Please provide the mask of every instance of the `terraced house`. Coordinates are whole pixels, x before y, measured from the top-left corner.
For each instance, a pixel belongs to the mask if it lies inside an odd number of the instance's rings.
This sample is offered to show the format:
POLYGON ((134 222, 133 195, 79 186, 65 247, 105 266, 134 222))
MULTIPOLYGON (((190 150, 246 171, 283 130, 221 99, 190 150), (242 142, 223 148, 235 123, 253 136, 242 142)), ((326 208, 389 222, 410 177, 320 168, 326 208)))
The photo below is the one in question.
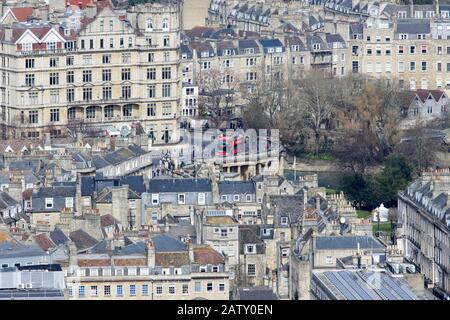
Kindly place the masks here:
POLYGON ((67 280, 68 292, 69 299, 112 299, 117 300, 130 299, 153 300, 169 300, 216 299, 229 300, 229 277, 226 263, 222 255, 208 246, 194 246, 190 243, 186 244, 165 235, 157 235, 146 241, 137 242, 115 250, 111 253, 102 251, 77 255, 72 262, 67 280))
POLYGON ((450 245, 449 241, 450 237, 450 203, 449 198, 450 190, 450 173, 449 169, 435 169, 437 170, 424 172, 422 176, 409 185, 405 191, 399 192, 398 197, 398 207, 403 226, 403 231, 402 238, 400 242, 403 246, 404 253, 407 258, 418 267, 421 273, 423 273, 428 284, 441 288, 448 292, 450 291, 449 269, 450 257, 450 245))
POLYGON ((119 130, 126 126, 129 130, 133 122, 140 121, 146 131, 153 139, 154 144, 178 141, 177 127, 181 90, 179 62, 180 3, 168 0, 128 8, 125 14, 117 14, 109 0, 100 0, 87 8, 78 28, 64 22, 48 21, 37 22, 31 17, 25 22, 3 23, 0 27, 1 53, 0 70, 2 77, 0 84, 0 117, 3 137, 18 137, 41 138, 44 132, 50 132, 52 136, 63 135, 67 129, 81 130, 88 126, 114 125, 119 130))

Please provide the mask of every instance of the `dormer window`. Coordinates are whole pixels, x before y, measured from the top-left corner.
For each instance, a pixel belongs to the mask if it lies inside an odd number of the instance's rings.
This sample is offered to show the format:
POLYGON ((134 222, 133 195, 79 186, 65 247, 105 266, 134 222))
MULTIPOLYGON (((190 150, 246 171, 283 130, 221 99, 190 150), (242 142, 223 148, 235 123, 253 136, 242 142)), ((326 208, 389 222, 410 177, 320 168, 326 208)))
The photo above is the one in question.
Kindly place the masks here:
POLYGON ((200 272, 204 272, 203 273, 207 272, 207 266, 206 265, 202 265, 201 267, 200 265, 200 272))
POLYGON ((65 200, 65 207, 68 208, 73 208, 74 206, 74 204, 73 197, 66 197, 65 200))
POLYGON ((53 198, 45 198, 45 208, 48 209, 52 209, 53 207, 53 198))
POLYGON ((185 194, 178 194, 178 204, 185 204, 185 194))
POLYGON ((162 270, 162 274, 165 275, 169 275, 170 273, 170 268, 163 268, 162 270))
POLYGON ((442 18, 448 18, 449 16, 449 11, 441 11, 441 14, 442 18))
POLYGON ((239 195, 234 195, 233 197, 233 201, 237 202, 237 200, 238 202, 240 198, 239 195))
POLYGON ((281 217, 281 224, 283 225, 287 225, 288 223, 288 218, 286 217, 281 217))
POLYGON ((155 205, 159 204, 159 194, 152 194, 152 204, 155 205))
POLYGON ((316 43, 314 44, 313 45, 313 50, 320 50, 320 43, 316 43))
POLYGON ((408 34, 400 34, 399 37, 401 40, 407 40, 408 38, 408 34))
POLYGON ((399 19, 403 19, 407 17, 407 15, 406 11, 399 11, 397 14, 397 15, 399 19))
POLYGON ((252 244, 247 244, 245 247, 245 254, 255 254, 256 252, 256 245, 252 244))

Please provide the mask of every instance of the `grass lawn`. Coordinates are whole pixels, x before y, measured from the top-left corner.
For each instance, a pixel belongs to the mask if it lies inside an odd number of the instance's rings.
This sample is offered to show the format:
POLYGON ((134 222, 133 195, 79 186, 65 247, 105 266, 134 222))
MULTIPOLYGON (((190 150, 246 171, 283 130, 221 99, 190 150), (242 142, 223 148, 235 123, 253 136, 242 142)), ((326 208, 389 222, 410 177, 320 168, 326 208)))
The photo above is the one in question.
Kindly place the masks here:
POLYGON ((332 188, 326 188, 326 194, 329 195, 336 194, 340 193, 340 190, 332 188))
POLYGON ((369 211, 365 210, 356 210, 357 214, 357 217, 360 218, 366 219, 366 218, 371 216, 373 214, 369 211))
POLYGON ((324 154, 321 153, 318 155, 317 156, 311 153, 309 153, 304 156, 307 158, 313 160, 333 161, 335 160, 335 157, 333 155, 324 153, 324 154))
POLYGON ((383 232, 384 235, 390 235, 391 233, 391 222, 387 221, 389 222, 384 222, 380 223, 379 230, 378 227, 378 222, 373 222, 373 229, 374 235, 378 230, 383 232))

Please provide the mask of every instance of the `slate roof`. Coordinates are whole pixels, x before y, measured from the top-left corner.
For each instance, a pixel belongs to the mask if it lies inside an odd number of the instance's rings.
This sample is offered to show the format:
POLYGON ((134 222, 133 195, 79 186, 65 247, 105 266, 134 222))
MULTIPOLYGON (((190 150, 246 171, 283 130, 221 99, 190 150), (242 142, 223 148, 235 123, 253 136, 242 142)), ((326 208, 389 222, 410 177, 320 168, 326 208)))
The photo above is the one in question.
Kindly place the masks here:
POLYGON ((220 194, 255 194, 256 191, 254 183, 251 181, 221 181, 218 183, 219 193, 220 194))
POLYGON ((39 246, 35 245, 25 245, 15 242, 9 241, 0 242, 0 258, 28 257, 39 256, 45 256, 46 254, 39 246))
POLYGON ((0 192, 0 210, 2 210, 6 209, 10 207, 14 207, 19 204, 18 203, 18 202, 11 197, 8 193, 4 192, 0 192))
POLYGON ((257 301, 262 300, 278 300, 276 295, 275 295, 270 287, 264 286, 256 286, 258 287, 239 288, 237 289, 238 293, 239 300, 253 300, 257 301))
POLYGON ((327 43, 333 43, 337 42, 345 44, 345 42, 344 40, 340 34, 328 34, 325 36, 326 38, 327 43))
POLYGON ((165 235, 157 235, 150 238, 153 242, 154 247, 156 253, 161 252, 183 252, 187 250, 187 248, 186 244, 169 236, 165 235))
POLYGON ((430 21, 427 19, 406 19, 404 20, 398 20, 396 29, 396 33, 399 34, 429 34, 430 32, 430 21))
POLYGON ((140 196, 145 190, 145 186, 143 176, 125 176, 118 178, 106 178, 94 177, 91 176, 87 177, 81 177, 81 196, 92 196, 94 192, 100 193, 104 188, 109 187, 126 185, 130 186, 128 187, 140 196))
POLYGON ((193 57, 192 51, 190 47, 189 46, 185 44, 181 44, 180 46, 181 54, 186 54, 187 58, 188 59, 192 59, 193 57))
POLYGON ((69 236, 72 241, 73 241, 75 245, 78 250, 83 250, 88 249, 94 246, 99 242, 83 230, 82 229, 78 229, 78 230, 71 232, 69 236))
POLYGON ((125 246, 119 249, 117 252, 118 255, 135 255, 137 254, 142 255, 146 255, 147 253, 146 245, 145 245, 144 241, 138 241, 140 242, 133 243, 125 246))
POLYGON ((271 195, 270 198, 270 210, 274 215, 274 222, 276 226, 281 226, 281 217, 288 217, 288 224, 297 224, 303 213, 303 197, 298 195, 271 195))
POLYGON ((43 198, 47 197, 51 198, 62 197, 74 197, 76 194, 76 187, 74 186, 62 186, 54 187, 56 186, 53 186, 49 187, 43 187, 39 188, 37 192, 34 193, 32 197, 35 198, 43 198))
POLYGON ((64 244, 69 241, 69 239, 60 228, 55 228, 54 230, 49 233, 49 236, 53 243, 54 243, 57 245, 59 245, 64 244))
POLYGON ((146 153, 147 152, 137 145, 130 145, 130 146, 122 148, 110 153, 103 155, 98 155, 94 156, 92 160, 96 168, 99 169, 111 165, 116 165, 146 153))
POLYGON ((211 180, 207 179, 153 179, 149 181, 149 186, 148 193, 168 193, 191 192, 212 192, 211 180))
POLYGON ((279 39, 258 39, 259 43, 264 47, 262 48, 279 47, 285 47, 279 39))
POLYGON ((249 39, 238 40, 238 46, 241 51, 242 51, 245 49, 253 48, 255 53, 258 53, 259 51, 259 47, 256 41, 257 40, 249 39))
POLYGON ((19 170, 23 171, 26 170, 30 170, 33 172, 38 172, 43 165, 42 161, 38 159, 36 160, 17 160, 10 162, 9 166, 9 170, 19 170))
POLYGON ((315 249, 320 250, 327 250, 331 249, 336 250, 344 250, 357 249, 359 242, 360 249, 363 250, 371 249, 380 250, 384 250, 384 246, 374 238, 371 236, 317 236, 315 239, 315 249))
POLYGON ((245 250, 245 245, 250 244, 256 244, 256 254, 265 254, 265 247, 264 242, 259 235, 260 233, 259 226, 257 225, 253 226, 249 225, 240 225, 239 228, 239 250, 240 254, 244 254, 245 250))
POLYGON ((363 34, 363 25, 360 23, 351 23, 349 26, 350 33, 351 35, 356 34, 363 34))

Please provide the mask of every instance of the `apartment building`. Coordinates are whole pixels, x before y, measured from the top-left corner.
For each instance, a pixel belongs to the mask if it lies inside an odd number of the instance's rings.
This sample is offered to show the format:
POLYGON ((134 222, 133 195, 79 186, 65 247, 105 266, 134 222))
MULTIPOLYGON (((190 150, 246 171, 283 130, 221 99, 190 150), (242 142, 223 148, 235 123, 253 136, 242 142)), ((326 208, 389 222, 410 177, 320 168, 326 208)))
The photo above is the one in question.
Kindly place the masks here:
POLYGON ((352 60, 352 71, 362 73, 377 78, 384 77, 398 80, 403 87, 411 90, 424 89, 447 88, 447 82, 450 86, 450 79, 447 74, 450 70, 450 63, 447 56, 450 51, 450 40, 447 36, 450 25, 448 18, 448 6, 442 5, 430 10, 429 6, 418 6, 410 7, 389 5, 377 11, 362 23, 351 23, 349 29, 350 37, 349 44, 351 48, 352 60))
POLYGON ((132 122, 139 122, 155 143, 178 142, 178 121, 180 114, 181 78, 179 60, 180 4, 174 1, 166 1, 159 3, 149 3, 128 8, 125 15, 117 13, 108 0, 102 0, 89 7, 79 29, 74 29, 66 24, 52 21, 4 24, 0 26, 1 52, 0 66, 2 77, 0 84, 1 124, 3 137, 21 137, 38 138, 48 131, 54 136, 63 135, 68 128, 82 130, 87 126, 113 125, 118 129, 130 129, 132 122))
POLYGON ((158 235, 147 240, 134 243, 116 250, 111 255, 105 252, 97 253, 79 254, 73 258, 66 280, 69 300, 90 300, 101 299, 126 300, 130 299, 153 300, 190 300, 194 299, 229 300, 229 277, 226 264, 222 255, 208 246, 199 246, 193 247, 191 243, 186 244, 166 235, 158 235))
POLYGON ((450 215, 449 206, 450 170, 447 168, 424 172, 422 176, 409 185, 407 189, 398 193, 398 208, 402 225, 403 234, 399 237, 398 244, 403 250, 405 257, 417 266, 420 271, 425 277, 428 284, 436 286, 450 293, 449 267, 450 257, 450 215))

